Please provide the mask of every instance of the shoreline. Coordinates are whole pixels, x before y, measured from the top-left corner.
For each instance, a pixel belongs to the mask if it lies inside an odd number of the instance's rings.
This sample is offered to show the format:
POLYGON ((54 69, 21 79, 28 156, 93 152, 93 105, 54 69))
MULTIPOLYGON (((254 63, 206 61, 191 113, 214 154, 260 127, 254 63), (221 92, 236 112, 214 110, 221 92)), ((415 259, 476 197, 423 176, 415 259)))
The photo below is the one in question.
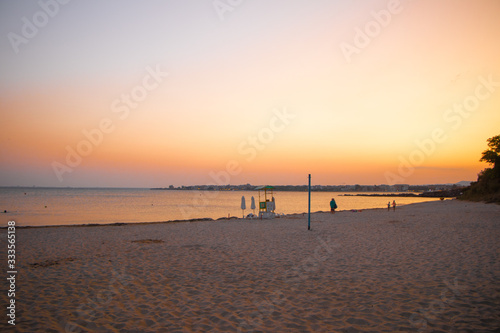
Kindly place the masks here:
MULTIPOLYGON (((166 224, 200 222, 211 222, 235 220, 246 221, 251 221, 262 220, 259 218, 242 218, 235 216, 230 217, 210 218, 197 218, 181 220, 177 219, 176 220, 158 221, 132 222, 122 222, 102 223, 74 224, 27 226, 20 226, 16 225, 16 229, 48 228, 75 227, 80 228, 89 227, 87 228, 100 227, 115 227, 135 225, 166 224)), ((369 208, 367 209, 359 209, 337 210, 335 214, 346 212, 364 212, 380 210, 388 210, 385 208, 369 208)), ((293 213, 281 215, 272 219, 266 219, 269 220, 286 219, 287 217, 298 216, 307 216, 307 211, 302 213, 293 213)), ((427 202, 422 202, 406 204, 401 204, 396 207, 398 208, 414 205, 422 205, 431 203, 434 201, 429 201, 427 202)), ((311 217, 316 214, 330 214, 330 211, 318 211, 314 212, 311 212, 311 217)), ((9 228, 6 226, 0 226, 0 231, 9 228)), ((457 200, 452 198, 447 198, 447 200, 457 200)), ((393 211, 392 206, 390 211, 393 211)))
MULTIPOLYGON (((199 192, 187 193, 167 191, 171 193, 131 192, 93 192, 77 191, 79 192, 49 193, 50 192, 24 194, 20 192, 5 199, 3 207, 8 212, 2 216, 4 220, 15 220, 17 225, 26 227, 72 225, 128 223, 161 222, 211 218, 215 220, 227 216, 243 217, 240 207, 241 197, 245 196, 250 206, 250 196, 257 197, 255 192, 242 193, 230 192, 220 192, 218 196, 213 197, 199 192)), ((281 214, 302 213, 307 211, 307 193, 289 192, 276 194, 277 208, 276 212, 281 214)), ((388 198, 376 197, 338 197, 338 204, 340 209, 358 209, 381 208, 386 207, 388 198)), ((312 193, 313 198, 311 208, 311 212, 330 210, 329 203, 332 197, 332 193, 319 193, 312 193)), ((437 200, 437 198, 397 198, 398 204, 437 200)), ((250 209, 245 209, 245 216, 253 211, 250 209)))

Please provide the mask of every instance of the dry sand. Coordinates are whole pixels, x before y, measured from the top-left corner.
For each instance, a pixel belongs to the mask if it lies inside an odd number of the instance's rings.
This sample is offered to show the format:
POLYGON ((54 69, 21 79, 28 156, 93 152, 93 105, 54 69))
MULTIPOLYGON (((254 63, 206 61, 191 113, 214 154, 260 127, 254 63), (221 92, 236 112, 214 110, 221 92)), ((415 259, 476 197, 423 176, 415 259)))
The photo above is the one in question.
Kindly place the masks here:
MULTIPOLYGON (((297 215, 271 220, 235 220, 114 226, 17 229, 16 331, 24 332, 359 332, 498 332, 500 325, 500 206, 447 200, 399 207, 395 212, 379 209, 357 212, 317 213, 312 215, 312 230, 307 232, 307 216, 297 215)), ((3 228, 0 245, 5 264, 6 232, 3 228)), ((0 330, 12 329, 3 313, 0 330)), ((0 297, 3 309, 7 303, 6 291, 0 297)))

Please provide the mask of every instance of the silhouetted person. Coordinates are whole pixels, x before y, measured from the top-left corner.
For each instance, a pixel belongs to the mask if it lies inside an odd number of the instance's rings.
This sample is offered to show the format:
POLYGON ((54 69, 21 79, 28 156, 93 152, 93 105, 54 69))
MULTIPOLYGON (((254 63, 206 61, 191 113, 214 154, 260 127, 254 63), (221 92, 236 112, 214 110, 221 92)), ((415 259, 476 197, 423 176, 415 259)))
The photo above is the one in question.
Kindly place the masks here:
POLYGON ((337 205, 333 197, 330 202, 331 212, 333 215, 335 212, 336 207, 337 209, 337 205))
POLYGON ((388 211, 390 211, 391 205, 390 200, 387 205, 388 211))
POLYGON ((393 207, 394 212, 396 208, 396 203, 394 199, 392 205, 393 207))

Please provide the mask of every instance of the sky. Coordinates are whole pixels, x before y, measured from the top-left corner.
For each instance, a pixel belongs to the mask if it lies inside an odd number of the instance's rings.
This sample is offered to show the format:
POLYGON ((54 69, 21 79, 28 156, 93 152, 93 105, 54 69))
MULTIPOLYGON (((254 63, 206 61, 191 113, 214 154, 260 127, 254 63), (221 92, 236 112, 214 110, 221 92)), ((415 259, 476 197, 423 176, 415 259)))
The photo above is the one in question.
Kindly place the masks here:
POLYGON ((500 133, 500 2, 496 0, 365 0, 344 1, 336 0, 265 0, 120 1, 74 0, 0 1, 0 186, 157 187, 203 184, 307 184, 308 173, 312 175, 312 183, 326 185, 355 184, 426 184, 471 181, 489 164, 479 161, 487 139, 500 133))

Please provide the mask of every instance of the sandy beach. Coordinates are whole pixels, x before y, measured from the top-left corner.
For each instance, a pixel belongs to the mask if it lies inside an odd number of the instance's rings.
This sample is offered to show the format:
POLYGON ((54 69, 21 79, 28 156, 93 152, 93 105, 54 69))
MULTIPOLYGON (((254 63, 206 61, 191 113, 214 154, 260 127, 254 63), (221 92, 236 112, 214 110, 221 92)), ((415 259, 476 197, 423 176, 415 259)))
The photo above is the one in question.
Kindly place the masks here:
MULTIPOLYGON (((316 213, 311 216, 312 230, 307 231, 307 215, 293 215, 271 220, 235 220, 84 227, 17 228, 16 233, 16 327, 7 323, 7 293, 3 291, 0 297, 4 313, 0 329, 21 332, 500 332, 500 206, 450 200, 400 206, 395 210, 375 209, 358 212, 316 213)), ((7 230, 2 228, 1 245, 6 273, 7 230)), ((4 290, 9 289, 4 277, 4 290)))

